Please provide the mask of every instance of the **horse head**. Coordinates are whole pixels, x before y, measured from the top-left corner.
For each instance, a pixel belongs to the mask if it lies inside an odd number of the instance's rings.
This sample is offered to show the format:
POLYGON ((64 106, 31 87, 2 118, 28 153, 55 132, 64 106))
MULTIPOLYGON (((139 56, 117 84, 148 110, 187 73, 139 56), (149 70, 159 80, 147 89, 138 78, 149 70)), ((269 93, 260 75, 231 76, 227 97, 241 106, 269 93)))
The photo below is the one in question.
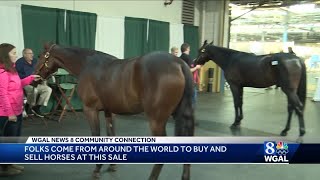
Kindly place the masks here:
POLYGON ((54 47, 57 46, 56 44, 52 43, 45 43, 44 45, 44 49, 42 53, 39 56, 38 62, 35 69, 35 74, 40 75, 41 78, 45 80, 47 79, 54 73, 58 70, 59 66, 57 63, 57 59, 54 54, 54 47))
POLYGON ((208 40, 205 40, 202 46, 199 48, 198 52, 198 56, 195 61, 195 64, 199 64, 202 65, 209 61, 210 60, 209 56, 207 52, 207 49, 208 45, 212 45, 213 44, 213 40, 212 42, 208 44, 207 41, 208 40))

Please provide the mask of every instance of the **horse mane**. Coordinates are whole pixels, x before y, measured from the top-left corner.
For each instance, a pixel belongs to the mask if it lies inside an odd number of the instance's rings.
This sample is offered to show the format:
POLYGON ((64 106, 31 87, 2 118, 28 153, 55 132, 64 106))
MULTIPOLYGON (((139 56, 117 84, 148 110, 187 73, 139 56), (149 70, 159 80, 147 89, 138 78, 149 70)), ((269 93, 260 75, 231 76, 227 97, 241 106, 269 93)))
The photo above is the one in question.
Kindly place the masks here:
POLYGON ((94 55, 99 55, 104 56, 109 59, 118 59, 118 58, 110 54, 92 49, 87 48, 73 47, 68 47, 58 46, 63 50, 67 50, 65 51, 71 52, 79 56, 84 57, 94 55))
MULTIPOLYGON (((110 54, 96 50, 88 48, 84 48, 73 46, 66 46, 58 44, 56 44, 59 49, 66 52, 70 53, 70 52, 75 54, 81 57, 84 57, 94 55, 100 55, 104 56, 109 59, 120 59, 110 54)), ((45 51, 48 51, 51 46, 55 44, 54 42, 47 42, 44 46, 45 51)))
POLYGON ((254 53, 250 53, 236 50, 228 48, 218 46, 212 45, 207 46, 210 48, 210 47, 217 48, 220 50, 227 52, 234 53, 241 53, 251 55, 256 55, 254 53))

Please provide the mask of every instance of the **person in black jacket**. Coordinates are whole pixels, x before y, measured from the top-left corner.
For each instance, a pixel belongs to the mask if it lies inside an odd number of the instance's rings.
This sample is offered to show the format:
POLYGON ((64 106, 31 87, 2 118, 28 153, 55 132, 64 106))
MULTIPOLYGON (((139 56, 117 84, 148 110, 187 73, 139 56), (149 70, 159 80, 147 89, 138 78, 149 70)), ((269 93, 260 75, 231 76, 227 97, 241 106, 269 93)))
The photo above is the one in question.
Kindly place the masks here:
POLYGON ((288 47, 288 53, 295 55, 297 55, 293 52, 292 48, 293 47, 288 47))
POLYGON ((181 45, 181 51, 182 53, 180 57, 185 63, 187 63, 190 68, 190 70, 193 74, 195 84, 194 89, 195 89, 193 99, 193 105, 194 107, 196 103, 197 93, 197 86, 199 78, 198 77, 198 71, 201 67, 201 65, 198 65, 194 66, 193 60, 191 58, 189 54, 190 54, 190 45, 186 43, 185 43, 181 45))

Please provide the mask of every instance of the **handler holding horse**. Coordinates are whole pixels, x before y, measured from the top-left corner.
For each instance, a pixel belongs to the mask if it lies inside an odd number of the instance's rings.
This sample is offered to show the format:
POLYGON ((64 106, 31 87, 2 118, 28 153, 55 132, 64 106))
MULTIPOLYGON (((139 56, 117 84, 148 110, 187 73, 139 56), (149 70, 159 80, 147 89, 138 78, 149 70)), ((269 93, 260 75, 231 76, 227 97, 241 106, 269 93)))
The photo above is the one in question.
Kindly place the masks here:
MULTIPOLYGON (((44 46, 44 50, 39 59, 36 69, 36 74, 39 74, 44 80, 59 68, 63 68, 72 74, 78 77, 78 94, 82 101, 85 114, 89 122, 91 130, 93 136, 100 136, 99 111, 104 111, 107 123, 107 134, 110 136, 115 136, 114 128, 111 114, 136 114, 144 112, 150 121, 150 127, 152 135, 157 136, 166 136, 166 124, 169 117, 173 115, 175 121, 175 136, 194 136, 194 112, 192 106, 193 84, 192 75, 188 66, 180 59, 166 52, 155 52, 139 57, 128 59, 120 60, 113 56, 93 50, 80 48, 64 48, 54 44, 48 44, 44 46)), ((162 164, 156 164, 153 169, 149 179, 157 179, 163 166, 162 164)), ((190 165, 184 164, 182 179, 187 180, 190 178, 190 165)), ((95 177, 99 176, 102 165, 96 165, 94 172, 95 177)), ((114 170, 115 165, 109 167, 114 170)))

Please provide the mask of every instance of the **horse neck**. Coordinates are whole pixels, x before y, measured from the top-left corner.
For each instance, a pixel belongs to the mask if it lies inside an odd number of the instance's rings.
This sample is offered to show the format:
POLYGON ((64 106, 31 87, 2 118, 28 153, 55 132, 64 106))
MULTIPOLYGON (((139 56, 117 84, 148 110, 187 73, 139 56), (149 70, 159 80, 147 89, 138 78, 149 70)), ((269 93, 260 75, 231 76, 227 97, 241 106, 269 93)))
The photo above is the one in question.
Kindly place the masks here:
POLYGON ((235 54, 236 52, 236 51, 225 48, 214 46, 209 46, 208 49, 209 56, 211 60, 215 62, 217 64, 224 70, 228 67, 228 65, 232 59, 231 56, 235 54))
POLYGON ((81 73, 80 72, 84 65, 86 60, 86 56, 80 54, 73 51, 71 51, 68 49, 62 48, 61 48, 54 50, 55 56, 58 60, 58 63, 61 68, 66 69, 69 73, 74 75, 77 76, 81 73))

